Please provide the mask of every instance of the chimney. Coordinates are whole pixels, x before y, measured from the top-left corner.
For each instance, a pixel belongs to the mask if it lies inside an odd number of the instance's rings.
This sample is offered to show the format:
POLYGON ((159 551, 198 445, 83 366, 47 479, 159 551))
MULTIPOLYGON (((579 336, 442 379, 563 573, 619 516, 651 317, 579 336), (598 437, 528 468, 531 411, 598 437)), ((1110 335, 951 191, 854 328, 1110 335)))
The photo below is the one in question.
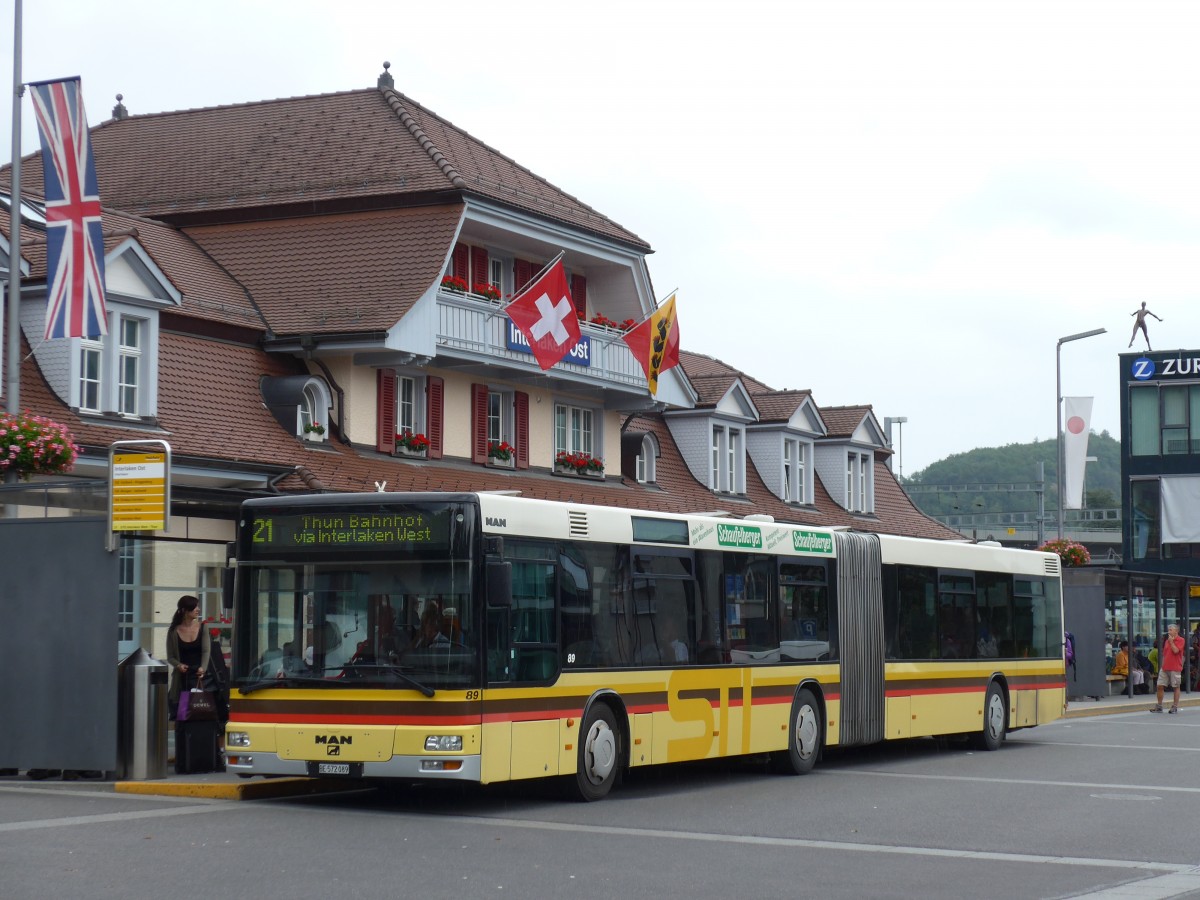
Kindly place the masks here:
POLYGON ((123 95, 119 93, 116 96, 117 103, 113 108, 112 113, 113 119, 119 121, 128 118, 129 114, 127 109, 121 101, 123 100, 123 95))
POLYGON ((380 89, 394 89, 394 81, 388 70, 390 67, 390 62, 386 61, 383 64, 384 72, 379 75, 376 86, 380 89))

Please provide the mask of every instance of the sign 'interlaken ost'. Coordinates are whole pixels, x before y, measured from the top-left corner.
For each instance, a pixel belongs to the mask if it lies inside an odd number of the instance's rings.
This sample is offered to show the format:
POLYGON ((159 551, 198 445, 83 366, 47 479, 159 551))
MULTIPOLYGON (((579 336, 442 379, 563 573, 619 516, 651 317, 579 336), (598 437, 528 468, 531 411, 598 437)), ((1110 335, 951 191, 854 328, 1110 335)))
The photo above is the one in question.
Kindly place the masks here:
POLYGON ((524 289, 504 310, 526 339, 540 367, 546 371, 564 358, 579 342, 581 337, 577 314, 569 292, 566 275, 560 256, 524 289))

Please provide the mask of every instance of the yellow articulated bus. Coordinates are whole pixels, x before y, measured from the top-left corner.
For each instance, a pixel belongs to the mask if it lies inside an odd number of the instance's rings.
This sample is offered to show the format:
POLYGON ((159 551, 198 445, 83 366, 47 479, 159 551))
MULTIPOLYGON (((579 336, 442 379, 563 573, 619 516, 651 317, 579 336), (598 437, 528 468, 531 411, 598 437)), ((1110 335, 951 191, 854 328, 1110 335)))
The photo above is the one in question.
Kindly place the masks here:
POLYGON ((812 769, 824 746, 849 746, 916 736, 963 735, 994 751, 1009 731, 1055 720, 1063 710, 1065 690, 1059 558, 1051 554, 789 525, 754 515, 741 520, 560 503, 489 493, 375 493, 256 499, 244 504, 239 530, 234 595, 233 691, 226 739, 227 769, 243 775, 298 775, 494 782, 562 775, 580 800, 600 800, 627 768, 727 756, 768 754, 778 771, 800 774, 812 769))

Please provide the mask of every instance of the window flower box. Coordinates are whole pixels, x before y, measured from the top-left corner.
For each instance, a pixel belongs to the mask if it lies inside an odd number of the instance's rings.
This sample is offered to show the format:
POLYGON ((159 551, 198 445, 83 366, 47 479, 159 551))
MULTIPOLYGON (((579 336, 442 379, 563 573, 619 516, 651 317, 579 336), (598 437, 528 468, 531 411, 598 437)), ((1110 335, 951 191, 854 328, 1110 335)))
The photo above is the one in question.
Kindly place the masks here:
POLYGON ((583 452, 575 452, 559 451, 556 455, 554 462, 554 470, 556 474, 593 478, 604 478, 604 463, 602 459, 583 452))
POLYGON ((501 292, 493 285, 489 283, 477 283, 472 288, 472 296, 498 304, 501 300, 501 292))
POLYGON ((318 423, 309 423, 304 426, 304 431, 303 436, 306 441, 319 442, 324 441, 326 430, 323 426, 318 423))
POLYGON ((515 465, 515 448, 506 441, 488 441, 487 466, 513 469, 515 465))
POLYGON ((443 277, 441 284, 442 289, 450 292, 466 294, 468 286, 466 280, 460 277, 449 275, 443 277))
POLYGON ((396 455, 414 458, 426 458, 430 443, 429 439, 422 433, 414 433, 408 430, 396 435, 396 446, 395 451, 396 455))

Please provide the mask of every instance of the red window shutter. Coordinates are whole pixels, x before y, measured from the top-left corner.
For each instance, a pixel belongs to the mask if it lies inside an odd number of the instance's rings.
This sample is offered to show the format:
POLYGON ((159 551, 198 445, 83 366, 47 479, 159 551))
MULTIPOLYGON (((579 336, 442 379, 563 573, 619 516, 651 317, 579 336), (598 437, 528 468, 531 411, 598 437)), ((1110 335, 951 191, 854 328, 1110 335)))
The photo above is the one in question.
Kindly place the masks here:
POLYGON ((452 274, 467 281, 469 287, 469 253, 470 249, 466 244, 458 243, 455 247, 452 256, 452 274))
POLYGON ((486 385, 475 384, 471 385, 472 397, 472 461, 476 463, 486 463, 488 439, 487 432, 488 400, 488 389, 486 385))
POLYGON ((487 249, 480 247, 471 247, 471 262, 472 270, 471 279, 469 283, 471 288, 480 283, 490 283, 489 262, 489 255, 487 249))
POLYGON ((378 452, 392 454, 395 449, 396 412, 396 378, 394 370, 389 368, 377 369, 377 444, 376 448, 378 452))
POLYGON ((426 387, 427 436, 430 442, 427 455, 429 459, 439 459, 443 457, 444 407, 444 381, 441 377, 431 376, 427 378, 426 387))
POLYGON ((514 262, 514 284, 513 289, 515 294, 527 285, 534 275, 534 271, 531 263, 525 260, 517 259, 514 262))
POLYGON ((587 281, 585 277, 580 275, 572 275, 570 281, 570 289, 572 300, 577 311, 584 313, 585 319, 587 316, 587 281))
POLYGON ((525 469, 529 468, 529 397, 527 393, 521 392, 514 392, 514 437, 516 464, 516 468, 525 469))

